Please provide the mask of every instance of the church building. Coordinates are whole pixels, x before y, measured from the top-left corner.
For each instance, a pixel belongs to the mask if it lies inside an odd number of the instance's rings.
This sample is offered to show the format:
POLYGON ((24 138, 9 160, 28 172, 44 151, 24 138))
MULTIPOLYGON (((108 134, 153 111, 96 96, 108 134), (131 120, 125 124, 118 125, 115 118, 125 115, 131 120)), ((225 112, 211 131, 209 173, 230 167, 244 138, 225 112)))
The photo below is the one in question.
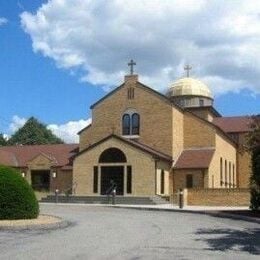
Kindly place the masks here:
POLYGON ((179 189, 188 188, 215 188, 232 189, 240 187, 248 188, 250 171, 249 164, 249 155, 244 153, 240 154, 238 148, 244 141, 245 133, 249 131, 249 117, 223 117, 214 108, 213 104, 214 100, 210 90, 205 84, 198 80, 188 77, 182 78, 173 83, 166 94, 162 94, 139 82, 138 75, 131 74, 126 76, 122 84, 91 106, 92 112, 92 124, 83 129, 79 133, 80 140, 79 151, 75 156, 73 162, 73 182, 77 183, 76 194, 93 195, 105 195, 109 189, 110 185, 115 182, 117 187, 117 194, 127 196, 149 196, 156 195, 169 196, 179 189))
POLYGON ((126 196, 150 196, 159 195, 165 197, 171 196, 181 189, 218 189, 235 190, 249 187, 250 169, 250 157, 248 153, 241 151, 247 134, 250 129, 250 117, 245 116, 235 117, 223 117, 214 107, 214 99, 209 87, 197 79, 189 77, 189 67, 184 67, 187 71, 187 76, 172 83, 167 92, 163 94, 145 85, 138 80, 138 75, 133 73, 134 62, 130 62, 131 74, 125 76, 124 82, 91 106, 92 114, 92 124, 83 129, 79 133, 79 145, 62 145, 10 147, 0 147, 0 164, 5 164, 18 168, 31 184, 40 187, 44 184, 48 191, 53 191, 57 188, 62 191, 72 187, 74 195, 97 196, 105 195, 115 187, 117 195, 126 196))

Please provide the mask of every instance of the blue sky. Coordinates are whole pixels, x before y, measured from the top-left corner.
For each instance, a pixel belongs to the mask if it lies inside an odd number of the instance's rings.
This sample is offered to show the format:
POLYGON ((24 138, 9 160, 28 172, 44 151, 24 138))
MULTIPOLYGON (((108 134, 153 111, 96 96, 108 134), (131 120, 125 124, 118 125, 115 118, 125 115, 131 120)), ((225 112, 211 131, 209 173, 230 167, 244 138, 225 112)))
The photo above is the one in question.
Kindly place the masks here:
POLYGON ((140 80, 160 91, 164 91, 171 82, 183 76, 183 65, 189 62, 193 67, 192 74, 210 86, 215 96, 215 108, 226 116, 255 114, 260 112, 260 78, 259 49, 260 26, 259 17, 252 12, 260 11, 260 6, 254 5, 252 9, 245 9, 242 4, 234 10, 232 5, 226 4, 223 19, 213 20, 224 12, 215 6, 222 1, 212 1, 211 6, 203 1, 195 1, 193 9, 191 1, 176 1, 179 5, 170 1, 149 3, 149 1, 131 1, 126 8, 124 2, 116 1, 52 0, 48 1, 32 0, 10 0, 0 2, 0 82, 1 90, 0 131, 9 135, 29 117, 34 116, 52 127, 55 133, 62 137, 71 135, 70 141, 74 140, 75 132, 89 122, 90 114, 89 106, 107 93, 107 90, 121 84, 124 74, 128 72, 127 63, 130 58, 136 59, 140 80), (237 31, 229 28, 230 21, 237 23, 237 31), (193 18, 199 25, 194 27, 193 18), (254 26, 247 29, 254 21, 254 26), (171 20, 176 21, 169 26, 171 20), (204 18, 198 21, 198 17, 204 18))

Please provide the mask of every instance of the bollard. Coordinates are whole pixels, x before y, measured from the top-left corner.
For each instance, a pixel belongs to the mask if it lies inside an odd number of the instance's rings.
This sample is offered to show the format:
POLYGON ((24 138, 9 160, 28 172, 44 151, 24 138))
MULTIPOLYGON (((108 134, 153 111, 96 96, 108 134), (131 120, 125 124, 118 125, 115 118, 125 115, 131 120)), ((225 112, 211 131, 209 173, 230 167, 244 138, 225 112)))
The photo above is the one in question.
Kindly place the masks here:
POLYGON ((59 190, 57 189, 55 189, 55 202, 58 203, 58 196, 59 190))
POLYGON ((116 189, 113 189, 112 194, 112 204, 115 205, 116 189))
POLYGON ((179 208, 182 209, 183 207, 184 201, 184 197, 183 199, 184 195, 183 197, 183 191, 181 188, 179 191, 179 208))

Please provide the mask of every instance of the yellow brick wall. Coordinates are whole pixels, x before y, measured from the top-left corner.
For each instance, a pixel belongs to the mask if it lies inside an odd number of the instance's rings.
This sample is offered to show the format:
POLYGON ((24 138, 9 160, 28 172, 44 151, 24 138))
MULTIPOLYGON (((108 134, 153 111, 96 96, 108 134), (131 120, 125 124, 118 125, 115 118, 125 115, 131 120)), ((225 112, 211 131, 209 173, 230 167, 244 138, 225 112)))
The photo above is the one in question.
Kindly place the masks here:
POLYGON ((187 192, 187 203, 188 205, 205 206, 249 206, 250 202, 250 194, 249 189, 188 189, 187 192))
POLYGON ((193 183, 194 187, 204 187, 204 180, 207 174, 206 170, 188 169, 175 169, 174 172, 174 192, 178 191, 177 190, 186 188, 186 176, 190 174, 194 175, 193 176, 193 183))
POLYGON ((183 132, 184 130, 184 116, 183 112, 180 111, 174 107, 172 109, 172 123, 173 121, 172 130, 172 139, 173 137, 172 144, 172 152, 173 160, 176 160, 183 150, 184 142, 183 132))
MULTIPOLYGON (((98 160, 101 153, 108 148, 115 147, 119 149, 124 152, 127 158, 127 163, 122 165, 132 165, 132 192, 131 196, 148 196, 155 195, 156 189, 156 173, 155 162, 151 155, 145 153, 114 138, 111 138, 88 151, 75 158, 74 162, 73 173, 73 182, 77 182, 76 195, 100 195, 93 192, 93 166, 99 166, 102 164, 98 164, 98 160)), ((119 165, 114 163, 111 165, 119 165)), ((99 177, 99 184, 100 182, 100 175, 99 177)))
POLYGON ((93 133, 92 135, 92 125, 82 131, 79 135, 79 149, 80 151, 92 144, 94 143, 92 137, 93 133))
POLYGON ((221 134, 217 132, 216 135, 216 145, 214 154, 211 163, 209 167, 208 186, 205 186, 211 188, 230 188, 230 184, 232 184, 232 189, 233 187, 234 189, 233 184, 236 184, 236 147, 221 134), (221 187, 220 182, 220 158, 222 158, 223 166, 223 181, 225 181, 225 159, 227 163, 227 180, 228 184, 227 187, 223 184, 221 187), (229 162, 231 165, 231 174, 229 177, 229 162), (233 178, 233 164, 234 166, 234 173, 235 171, 234 177, 234 181, 233 178), (229 179, 231 176, 231 180, 229 179))
POLYGON ((162 162, 163 161, 158 161, 156 164, 157 171, 156 172, 156 194, 161 195, 165 195, 167 196, 172 193, 172 186, 170 182, 171 181, 170 176, 170 167, 171 167, 170 163, 162 162), (161 193, 161 173, 163 169, 164 171, 164 193, 161 193))
POLYGON ((199 147, 211 147, 215 146, 215 130, 213 126, 211 126, 202 120, 202 119, 198 118, 190 113, 186 112, 184 114, 184 148, 199 147))
POLYGON ((88 143, 94 143, 112 133, 121 136, 122 134, 122 117, 124 112, 128 109, 136 109, 140 115, 140 136, 139 141, 167 154, 171 155, 172 151, 172 108, 171 104, 164 102, 161 98, 142 87, 140 84, 133 81, 127 81, 123 87, 95 106, 92 111, 92 126, 80 134, 80 147, 81 149, 85 148, 88 143), (135 98, 132 100, 128 100, 127 93, 129 87, 134 87, 135 91, 135 98))

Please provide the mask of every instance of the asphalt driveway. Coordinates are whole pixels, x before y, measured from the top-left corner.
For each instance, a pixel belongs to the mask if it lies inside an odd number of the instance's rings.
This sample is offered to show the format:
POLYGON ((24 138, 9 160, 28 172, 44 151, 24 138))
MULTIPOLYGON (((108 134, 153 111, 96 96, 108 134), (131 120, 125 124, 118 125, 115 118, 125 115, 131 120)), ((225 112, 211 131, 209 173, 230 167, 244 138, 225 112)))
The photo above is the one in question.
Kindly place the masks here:
POLYGON ((0 231, 0 259, 56 259, 133 259, 209 259, 260 259, 260 225, 249 222, 196 214, 172 212, 161 212, 127 209, 73 205, 41 205, 42 213, 60 216, 71 222, 70 226, 64 229, 48 231, 20 231, 14 232, 0 231))

